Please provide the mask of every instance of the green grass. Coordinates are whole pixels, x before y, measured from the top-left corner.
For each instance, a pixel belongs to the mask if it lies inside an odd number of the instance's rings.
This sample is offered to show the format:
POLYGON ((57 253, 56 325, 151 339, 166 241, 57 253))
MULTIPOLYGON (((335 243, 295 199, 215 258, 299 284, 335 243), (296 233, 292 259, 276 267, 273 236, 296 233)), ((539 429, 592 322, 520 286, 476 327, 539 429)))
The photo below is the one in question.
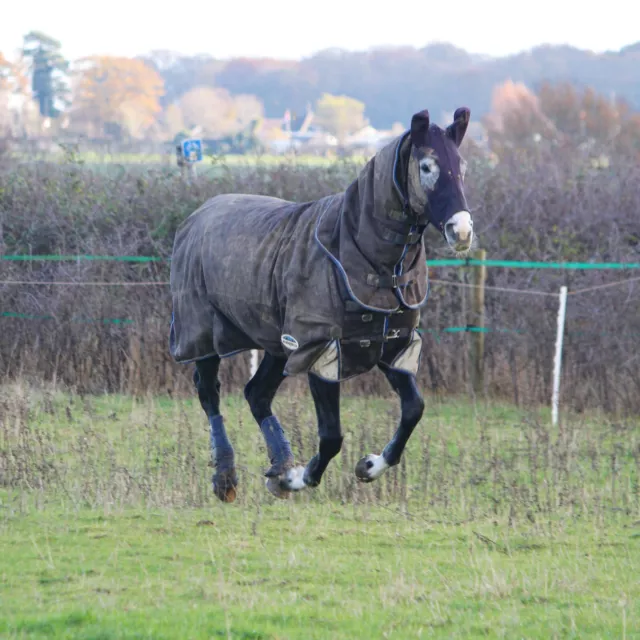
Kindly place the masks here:
POLYGON ((3 577, 3 621, 0 628, 5 637, 152 638, 232 637, 237 638, 530 637, 624 637, 635 637, 640 625, 638 610, 639 540, 620 523, 601 527, 568 522, 550 527, 507 527, 505 522, 452 526, 404 517, 375 507, 281 504, 259 508, 215 507, 207 510, 94 512, 90 511, 46 511, 3 523, 4 552, 0 564, 3 577))
MULTIPOLYGON (((471 638, 640 638, 640 509, 638 486, 640 442, 636 420, 611 422, 599 414, 568 418, 557 431, 549 428, 547 411, 524 411, 499 403, 473 405, 464 399, 440 400, 428 397, 428 410, 409 445, 403 463, 372 485, 356 484, 352 470, 361 454, 381 451, 398 417, 397 403, 380 398, 344 398, 345 449, 329 468, 321 486, 280 502, 266 492, 261 474, 268 465, 262 439, 242 400, 232 395, 224 398, 225 416, 236 451, 241 483, 237 502, 229 506, 218 503, 210 492, 206 422, 196 400, 140 399, 119 396, 85 397, 16 385, 0 389, 3 412, 0 430, 0 638, 471 638)), ((308 460, 316 446, 314 411, 308 396, 293 396, 283 388, 275 404, 299 460, 308 460)))
MULTIPOLYGON (((289 162, 317 167, 325 167, 334 164, 338 161, 335 157, 306 154, 286 154, 282 155, 268 154, 232 154, 224 155, 206 155, 202 162, 198 164, 199 168, 212 164, 250 166, 258 164, 266 166, 278 165, 289 162)), ((175 166, 176 162, 175 154, 135 154, 131 153, 111 154, 103 154, 95 152, 81 152, 76 156, 87 164, 109 164, 113 163, 126 164, 142 164, 146 165, 167 164, 175 166)), ((349 162, 364 163, 365 156, 354 156, 349 162)))

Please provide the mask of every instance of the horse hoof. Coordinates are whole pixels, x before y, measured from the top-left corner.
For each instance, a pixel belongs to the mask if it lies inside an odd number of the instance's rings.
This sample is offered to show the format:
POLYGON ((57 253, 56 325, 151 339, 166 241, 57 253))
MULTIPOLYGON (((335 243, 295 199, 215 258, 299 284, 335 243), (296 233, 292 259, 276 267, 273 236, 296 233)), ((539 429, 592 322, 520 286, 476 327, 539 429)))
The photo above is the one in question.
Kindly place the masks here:
POLYGON ((237 477, 234 470, 230 470, 216 473, 212 479, 213 491, 217 498, 226 503, 231 503, 235 501, 237 496, 236 487, 238 483, 237 477))
POLYGON ((279 499, 286 500, 291 497, 291 492, 283 487, 279 478, 268 477, 265 483, 268 490, 274 496, 279 499))
POLYGON ((236 500, 237 494, 235 487, 232 486, 227 489, 223 496, 219 495, 218 496, 223 502, 228 503, 232 503, 236 500))
POLYGON ((365 483, 371 482, 375 480, 379 477, 390 467, 382 455, 369 454, 359 460, 356 466, 355 471, 356 476, 359 481, 365 483))

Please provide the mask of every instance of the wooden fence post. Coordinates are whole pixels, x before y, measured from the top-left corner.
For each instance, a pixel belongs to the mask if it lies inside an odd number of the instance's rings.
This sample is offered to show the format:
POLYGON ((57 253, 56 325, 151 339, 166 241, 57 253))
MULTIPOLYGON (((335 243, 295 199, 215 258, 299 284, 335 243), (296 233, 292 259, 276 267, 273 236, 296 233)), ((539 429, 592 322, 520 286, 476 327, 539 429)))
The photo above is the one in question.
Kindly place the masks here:
MULTIPOLYGON (((485 310, 484 300, 485 296, 486 266, 482 264, 473 267, 473 279, 471 319, 469 326, 474 329, 471 333, 470 339, 471 343, 470 354, 471 375, 474 392, 479 394, 484 392, 484 344, 485 310)), ((475 252, 474 258, 480 260, 486 260, 486 250, 481 249, 475 252)))

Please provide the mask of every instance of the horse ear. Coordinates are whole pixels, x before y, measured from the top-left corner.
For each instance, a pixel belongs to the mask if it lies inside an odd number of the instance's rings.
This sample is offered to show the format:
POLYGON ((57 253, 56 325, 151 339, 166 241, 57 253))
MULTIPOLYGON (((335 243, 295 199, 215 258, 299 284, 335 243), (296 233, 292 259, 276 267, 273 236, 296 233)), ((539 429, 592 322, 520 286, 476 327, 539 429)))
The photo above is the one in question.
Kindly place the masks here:
POLYGON ((470 110, 465 107, 461 107, 455 110, 453 123, 447 127, 446 132, 447 136, 454 141, 455 145, 459 147, 463 140, 467 130, 470 118, 470 110))
POLYGON ((426 109, 413 115, 411 122, 411 140, 414 146, 419 147, 426 147, 427 143, 430 120, 429 112, 426 109))

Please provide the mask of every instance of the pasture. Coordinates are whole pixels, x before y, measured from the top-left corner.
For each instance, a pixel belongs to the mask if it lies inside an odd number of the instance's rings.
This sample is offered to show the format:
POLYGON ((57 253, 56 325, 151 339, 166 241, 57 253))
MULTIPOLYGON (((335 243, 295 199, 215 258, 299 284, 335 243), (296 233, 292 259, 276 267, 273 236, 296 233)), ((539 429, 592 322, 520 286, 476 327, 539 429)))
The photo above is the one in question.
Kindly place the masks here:
MULTIPOLYGON (((353 471, 361 454, 381 449, 399 418, 397 401, 381 397, 343 397, 342 408, 345 445, 318 487, 278 502, 265 489, 262 474, 268 465, 263 438, 239 394, 225 394, 222 405, 230 437, 235 446, 240 480, 237 502, 224 506, 211 494, 207 422, 196 398, 170 398, 165 396, 81 395, 55 388, 16 382, 1 387, 0 457, 1 637, 6 638, 468 638, 640 637, 640 619, 640 442, 636 420, 610 420, 598 412, 565 416, 558 430, 551 429, 548 411, 427 394, 427 410, 399 465, 373 484, 357 484, 353 471)), ((309 393, 290 392, 285 384, 274 404, 298 460, 306 461, 316 450, 315 414, 309 393)))
MULTIPOLYGON (((85 150, 77 151, 70 147, 60 149, 53 153, 36 151, 32 153, 19 152, 11 153, 12 157, 17 163, 25 165, 36 163, 81 165, 91 170, 113 174, 124 169, 138 173, 150 170, 166 170, 170 173, 179 174, 180 170, 176 162, 175 153, 150 152, 146 153, 95 151, 85 150)), ((212 178, 231 170, 235 172, 250 172, 258 169, 267 170, 289 165, 305 168, 324 169, 333 168, 337 165, 344 164, 360 168, 369 157, 359 154, 343 158, 338 158, 332 155, 326 156, 296 153, 277 155, 266 153, 259 154, 207 154, 202 161, 195 166, 198 176, 212 178)))

